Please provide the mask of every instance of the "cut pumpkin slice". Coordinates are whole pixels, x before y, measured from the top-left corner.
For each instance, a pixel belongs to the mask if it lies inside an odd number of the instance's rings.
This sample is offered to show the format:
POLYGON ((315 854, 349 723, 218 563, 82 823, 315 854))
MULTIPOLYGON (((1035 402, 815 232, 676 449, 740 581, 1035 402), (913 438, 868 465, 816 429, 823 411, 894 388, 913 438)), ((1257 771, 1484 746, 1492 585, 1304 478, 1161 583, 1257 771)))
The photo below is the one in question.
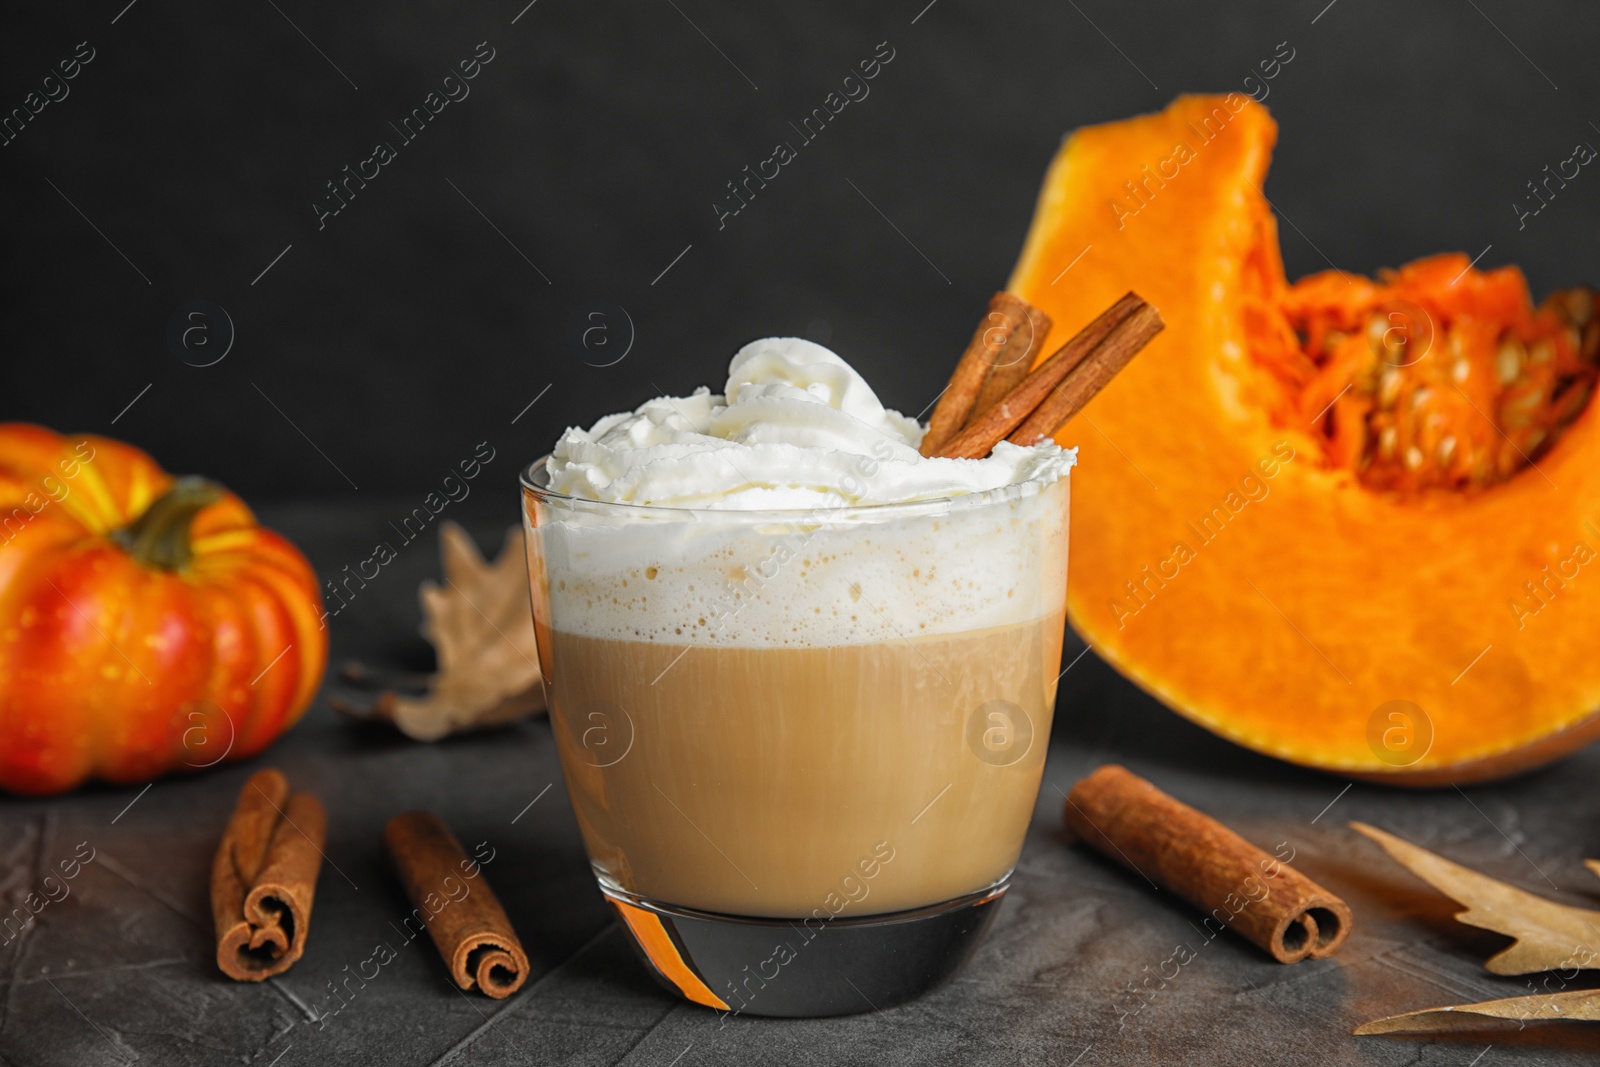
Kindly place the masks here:
POLYGON ((1262 190, 1277 129, 1264 107, 1237 95, 1181 97, 1164 112, 1077 131, 1052 163, 1010 290, 1053 316, 1046 353, 1130 288, 1159 308, 1168 328, 1058 436, 1081 449, 1074 490, 1068 609, 1072 624, 1097 653, 1169 706, 1231 741, 1288 761, 1345 774, 1422 785, 1470 782, 1516 773, 1564 755, 1600 734, 1600 560, 1600 431, 1590 407, 1600 329, 1590 290, 1566 291, 1533 308, 1518 269, 1474 270, 1465 256, 1439 256, 1369 279, 1333 270, 1287 284, 1273 211, 1262 190))

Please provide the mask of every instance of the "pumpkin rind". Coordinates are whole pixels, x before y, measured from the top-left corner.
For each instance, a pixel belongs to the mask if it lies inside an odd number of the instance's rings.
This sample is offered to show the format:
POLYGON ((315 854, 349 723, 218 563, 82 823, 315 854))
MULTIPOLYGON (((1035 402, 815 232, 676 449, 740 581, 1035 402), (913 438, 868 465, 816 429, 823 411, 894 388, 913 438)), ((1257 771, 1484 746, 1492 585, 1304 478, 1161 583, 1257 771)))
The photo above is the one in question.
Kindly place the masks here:
POLYGON ((1010 289, 1053 316, 1047 351, 1129 288, 1157 306, 1169 326, 1059 437, 1081 449, 1075 473, 1068 611, 1074 627, 1102 657, 1177 711, 1237 743, 1289 761, 1346 774, 1419 785, 1474 781, 1519 772, 1565 754, 1600 734, 1600 662, 1588 645, 1600 625, 1600 568, 1572 564, 1577 545, 1600 551, 1600 432, 1591 405, 1532 467, 1481 491, 1399 495, 1366 488, 1353 471, 1334 464, 1259 352, 1293 341, 1282 308, 1287 294, 1273 213, 1261 191, 1277 129, 1264 108, 1235 93, 1227 97, 1182 97, 1163 112, 1075 132, 1052 164, 1010 289), (1369 736, 1385 705, 1399 699, 1421 708, 1434 736, 1425 756, 1398 759, 1369 736))
POLYGON ((90 778, 137 783, 177 769, 202 767, 254 755, 299 719, 315 694, 326 662, 327 640, 316 578, 305 558, 283 537, 258 526, 246 505, 227 492, 195 514, 190 525, 191 560, 177 571, 144 566, 111 537, 141 515, 175 482, 142 451, 103 437, 61 435, 30 425, 3 424, 0 432, 0 789, 44 795, 75 787, 90 778))

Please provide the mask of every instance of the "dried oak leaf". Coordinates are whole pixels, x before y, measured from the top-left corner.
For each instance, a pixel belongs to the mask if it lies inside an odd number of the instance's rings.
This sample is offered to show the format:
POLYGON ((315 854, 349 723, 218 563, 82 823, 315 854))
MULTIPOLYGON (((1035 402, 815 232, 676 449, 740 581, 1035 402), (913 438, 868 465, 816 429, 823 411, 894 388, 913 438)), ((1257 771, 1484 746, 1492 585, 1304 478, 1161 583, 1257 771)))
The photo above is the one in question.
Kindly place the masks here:
POLYGON ((426 693, 415 697, 386 690, 365 710, 337 700, 335 708, 356 717, 388 720, 413 740, 433 741, 453 733, 501 725, 545 709, 530 603, 526 561, 519 527, 508 531, 502 551, 493 564, 487 563, 468 534, 457 524, 445 521, 439 530, 444 585, 425 580, 418 592, 424 616, 421 631, 435 648, 439 670, 426 678, 426 693))
POLYGON ((1513 937, 1516 942, 1484 963, 1487 970, 1500 975, 1519 975, 1554 969, 1600 968, 1600 911, 1563 905, 1514 887, 1460 865, 1371 826, 1353 821, 1350 826, 1379 844, 1395 860, 1440 891, 1467 908, 1455 916, 1457 921, 1513 937))
POLYGON ((1364 1023, 1353 1031, 1355 1035, 1373 1035, 1406 1032, 1435 1032, 1483 1028, 1486 1019, 1500 1019, 1520 1022, 1565 1020, 1578 1021, 1600 1021, 1600 990, 1578 990, 1545 995, 1525 996, 1468 1004, 1426 1009, 1383 1018, 1364 1023))
MULTIPOLYGON (((1458 864, 1364 823, 1350 822, 1351 827, 1379 844, 1394 860, 1467 909, 1454 916, 1458 921, 1514 938, 1514 944, 1489 959, 1484 967, 1495 974, 1514 975, 1557 970, 1600 969, 1600 911, 1560 904, 1509 885, 1458 864)), ((1483 1025, 1483 1019, 1600 1021, 1600 990, 1578 990, 1419 1010, 1366 1022, 1354 1031, 1357 1035, 1468 1029, 1483 1025)), ((1600 875, 1600 862, 1589 860, 1585 865, 1600 875)))

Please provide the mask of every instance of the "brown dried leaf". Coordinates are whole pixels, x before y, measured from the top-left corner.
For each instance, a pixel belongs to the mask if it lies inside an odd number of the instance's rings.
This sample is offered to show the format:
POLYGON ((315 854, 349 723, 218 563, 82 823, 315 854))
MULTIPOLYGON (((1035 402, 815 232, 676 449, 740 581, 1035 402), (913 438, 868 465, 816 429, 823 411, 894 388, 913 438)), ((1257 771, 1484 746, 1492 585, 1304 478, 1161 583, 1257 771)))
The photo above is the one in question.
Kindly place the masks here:
POLYGON ((1413 873, 1468 909, 1455 915, 1457 921, 1513 937, 1516 943, 1486 961, 1485 968, 1496 974, 1517 975, 1549 970, 1600 969, 1600 911, 1563 905, 1509 885, 1455 863, 1369 825, 1351 821, 1350 826, 1379 844, 1390 856, 1413 873))
POLYGON ((1354 1030, 1355 1035, 1371 1035, 1404 1032, 1434 1032, 1483 1028, 1485 1019, 1524 1021, 1600 1021, 1600 990, 1579 990, 1546 995, 1526 996, 1469 1004, 1426 1009, 1378 1019, 1363 1024, 1354 1030))
MULTIPOLYGON (((1600 968, 1600 930, 1600 912, 1558 904, 1462 866, 1369 825, 1351 821, 1350 826, 1379 844, 1398 863, 1468 909, 1455 915, 1458 921, 1512 937, 1516 942, 1486 962, 1487 970, 1504 975, 1600 968)), ((1580 990, 1418 1010, 1370 1021, 1353 1031, 1357 1035, 1465 1030, 1483 1028, 1486 1019, 1525 1021, 1600 1021, 1600 990, 1580 990)), ((1585 860, 1585 865, 1600 876, 1600 861, 1585 860)))
POLYGON ((439 671, 428 678, 428 692, 419 698, 386 691, 364 712, 335 704, 342 710, 362 717, 386 719, 415 740, 433 741, 453 733, 500 725, 545 709, 530 602, 526 562, 520 528, 509 529, 502 551, 493 564, 488 564, 462 526, 446 521, 439 529, 444 585, 424 581, 418 592, 424 616, 422 632, 436 650, 439 671))

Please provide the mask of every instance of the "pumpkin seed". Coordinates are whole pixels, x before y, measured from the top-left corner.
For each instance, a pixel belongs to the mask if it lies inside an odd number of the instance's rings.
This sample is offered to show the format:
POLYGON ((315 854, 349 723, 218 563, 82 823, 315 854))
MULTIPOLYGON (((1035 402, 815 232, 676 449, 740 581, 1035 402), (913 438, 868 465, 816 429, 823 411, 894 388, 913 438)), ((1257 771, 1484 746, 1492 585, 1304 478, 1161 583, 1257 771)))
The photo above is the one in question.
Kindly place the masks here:
POLYGON ((1470 362, 1464 358, 1457 358, 1452 365, 1451 374, 1454 381, 1458 383, 1464 382, 1468 379, 1470 372, 1470 362))
POLYGON ((1545 400, 1545 395, 1543 389, 1531 388, 1524 391, 1518 392, 1508 399, 1508 404, 1522 410, 1530 411, 1540 406, 1545 400))
POLYGON ((1370 346, 1375 350, 1382 349, 1384 342, 1384 338, 1389 328, 1389 324, 1386 319, 1381 316, 1375 316, 1367 323, 1366 335, 1370 346))
POLYGON ((1437 447, 1438 460, 1441 466, 1448 467, 1457 447, 1457 438, 1453 435, 1449 435, 1441 439, 1437 447))
POLYGON ((1509 384, 1517 379, 1520 375, 1526 352, 1522 343, 1517 339, 1508 337, 1501 344, 1496 355, 1496 370, 1501 384, 1509 384))
POLYGON ((1379 438, 1379 450, 1382 457, 1386 459, 1393 459, 1397 438, 1397 429, 1393 426, 1386 426, 1381 432, 1379 438))
POLYGON ((1404 461, 1406 467, 1410 470, 1416 470, 1420 468, 1423 462, 1424 457, 1422 451, 1415 446, 1409 446, 1406 451, 1404 461))
POLYGON ((1402 382, 1402 377, 1398 370, 1391 368, 1384 370, 1380 380, 1379 399, 1380 406, 1387 409, 1394 405, 1399 393, 1402 382))

